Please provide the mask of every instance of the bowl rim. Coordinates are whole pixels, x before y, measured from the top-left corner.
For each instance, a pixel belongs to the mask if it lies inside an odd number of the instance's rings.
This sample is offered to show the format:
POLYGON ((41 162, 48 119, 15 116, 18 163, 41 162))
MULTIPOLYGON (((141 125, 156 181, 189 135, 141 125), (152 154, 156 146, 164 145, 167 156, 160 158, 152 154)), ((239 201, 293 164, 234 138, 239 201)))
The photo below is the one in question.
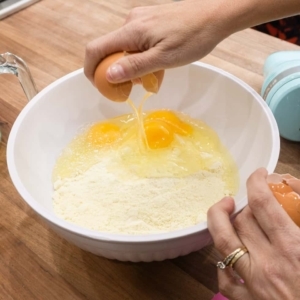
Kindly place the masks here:
MULTIPOLYGON (((73 77, 83 73, 83 67, 66 75, 56 80, 42 90, 25 106, 16 119, 9 135, 7 146, 7 164, 9 173, 12 181, 16 189, 24 201, 40 216, 54 226, 73 234, 98 241, 120 243, 150 243, 164 241, 181 238, 197 234, 204 231, 208 231, 206 221, 183 229, 168 232, 138 235, 117 234, 111 233, 100 232, 84 228, 67 222, 51 213, 34 199, 25 188, 18 174, 14 158, 14 154, 15 142, 18 130, 27 114, 27 112, 41 100, 45 94, 56 86, 73 77)), ((273 144, 272 150, 268 164, 266 168, 270 174, 274 171, 278 161, 280 149, 280 142, 278 126, 272 113, 268 106, 259 94, 251 87, 246 83, 232 74, 217 67, 198 61, 188 65, 195 65, 201 68, 209 69, 234 81, 250 93, 262 108, 273 130, 272 138, 273 144)), ((247 197, 245 196, 237 203, 233 215, 242 210, 247 204, 247 197)))

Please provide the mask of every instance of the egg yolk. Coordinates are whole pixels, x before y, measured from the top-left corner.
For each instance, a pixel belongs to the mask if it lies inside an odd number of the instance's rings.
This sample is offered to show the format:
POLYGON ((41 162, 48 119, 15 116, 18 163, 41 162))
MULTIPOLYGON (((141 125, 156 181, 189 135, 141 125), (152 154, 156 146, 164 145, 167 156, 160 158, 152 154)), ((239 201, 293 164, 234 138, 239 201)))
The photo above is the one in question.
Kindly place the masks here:
POLYGON ((151 149, 156 149, 165 148, 169 146, 172 142, 174 139, 174 135, 169 125, 159 120, 150 120, 144 123, 144 129, 148 147, 151 149))
POLYGON ((97 123, 91 127, 87 135, 88 142, 92 145, 97 146, 102 146, 113 143, 113 142, 117 141, 120 137, 120 128, 116 124, 110 123, 97 123))
MULTIPOLYGON (((145 136, 146 141, 145 142, 150 149, 159 149, 168 147, 172 143, 174 139, 174 134, 185 136, 191 135, 193 131, 192 126, 185 122, 181 121, 177 115, 171 111, 165 110, 159 110, 151 113, 146 116, 143 123, 144 130, 145 136)), ((121 128, 115 123, 102 122, 94 125, 90 128, 87 134, 87 138, 90 145, 98 147, 110 144, 115 142, 121 138, 121 128)))
POLYGON ((180 135, 185 136, 191 135, 193 130, 191 126, 188 124, 180 120, 176 114, 171 111, 165 110, 159 110, 151 113, 146 116, 145 121, 150 120, 160 120, 169 125, 172 129, 173 133, 180 135))

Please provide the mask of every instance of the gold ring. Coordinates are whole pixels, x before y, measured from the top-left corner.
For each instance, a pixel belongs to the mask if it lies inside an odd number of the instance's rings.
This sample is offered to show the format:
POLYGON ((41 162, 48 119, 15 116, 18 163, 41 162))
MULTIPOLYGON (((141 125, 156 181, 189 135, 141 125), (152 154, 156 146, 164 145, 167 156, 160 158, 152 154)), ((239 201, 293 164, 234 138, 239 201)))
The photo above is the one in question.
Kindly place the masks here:
POLYGON ((223 261, 219 261, 216 266, 221 269, 223 270, 227 267, 229 266, 233 268, 233 266, 237 261, 240 258, 249 251, 248 250, 245 246, 242 247, 237 249, 228 255, 223 261))
POLYGON ((231 261, 229 266, 233 268, 234 264, 245 254, 248 253, 248 250, 245 246, 242 250, 237 253, 231 261))

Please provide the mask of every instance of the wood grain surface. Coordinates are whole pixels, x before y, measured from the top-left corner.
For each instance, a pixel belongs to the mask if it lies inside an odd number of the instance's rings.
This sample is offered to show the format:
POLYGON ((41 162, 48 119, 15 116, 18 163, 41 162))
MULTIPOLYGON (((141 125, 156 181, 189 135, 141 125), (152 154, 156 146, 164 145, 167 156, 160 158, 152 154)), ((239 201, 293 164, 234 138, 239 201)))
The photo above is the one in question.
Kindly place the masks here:
MULTIPOLYGON (((6 142, 11 127, 17 116, 27 102, 17 79, 11 75, 0 75, 0 128, 4 135, 0 148, 0 299, 37 299, 41 300, 66 299, 187 299, 210 300, 218 289, 215 263, 220 257, 212 245, 198 252, 169 261, 149 263, 124 263, 108 260, 88 253, 70 244, 48 229, 19 196, 11 182, 6 165, 6 142)), ((136 6, 166 3, 171 1, 153 0, 83 0, 43 0, 7 18, 0 22, 0 54, 9 51, 21 57, 28 63, 39 90, 66 74, 83 66, 85 46, 87 42, 122 25, 129 11, 136 6)), ((233 35, 224 41, 209 55, 201 60, 221 68, 239 77, 259 92, 263 81, 262 68, 265 60, 269 54, 279 50, 300 49, 295 46, 258 32, 249 29, 233 35)), ((282 140, 281 151, 277 171, 283 173, 288 172, 300 178, 300 144, 282 140)))

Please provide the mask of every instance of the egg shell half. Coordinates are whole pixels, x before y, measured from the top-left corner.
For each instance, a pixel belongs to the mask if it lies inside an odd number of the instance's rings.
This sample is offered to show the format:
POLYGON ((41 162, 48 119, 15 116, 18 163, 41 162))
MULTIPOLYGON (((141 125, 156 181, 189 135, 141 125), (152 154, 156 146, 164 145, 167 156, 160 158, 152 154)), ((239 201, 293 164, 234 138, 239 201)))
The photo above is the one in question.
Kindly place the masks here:
POLYGON ((279 193, 275 192, 274 195, 275 197, 294 222, 300 227, 300 199, 298 194, 294 192, 292 192, 287 195, 283 195, 279 193))
POLYGON ((123 102, 128 99, 132 89, 133 83, 129 81, 121 83, 110 83, 106 78, 106 73, 108 68, 116 61, 123 57, 125 55, 121 52, 105 57, 101 62, 96 69, 94 76, 94 83, 100 93, 105 97, 113 101, 118 102, 123 102))
POLYGON ((132 81, 128 81, 121 83, 110 83, 106 78, 106 73, 109 67, 118 60, 126 55, 131 55, 124 52, 118 52, 104 58, 97 67, 94 76, 94 83, 100 93, 107 98, 113 101, 118 102, 123 102, 127 100, 131 92, 133 86, 133 82, 137 83, 141 83, 146 91, 153 93, 157 93, 159 91, 164 75, 164 70, 160 70, 153 73, 146 74, 139 79, 135 79, 132 81))
POLYGON ((274 195, 277 200, 284 209, 295 223, 297 225, 300 227, 300 180, 294 177, 289 174, 279 175, 281 174, 270 174, 267 179, 268 184, 274 195), (280 185, 285 185, 285 188, 280 187, 280 185))

